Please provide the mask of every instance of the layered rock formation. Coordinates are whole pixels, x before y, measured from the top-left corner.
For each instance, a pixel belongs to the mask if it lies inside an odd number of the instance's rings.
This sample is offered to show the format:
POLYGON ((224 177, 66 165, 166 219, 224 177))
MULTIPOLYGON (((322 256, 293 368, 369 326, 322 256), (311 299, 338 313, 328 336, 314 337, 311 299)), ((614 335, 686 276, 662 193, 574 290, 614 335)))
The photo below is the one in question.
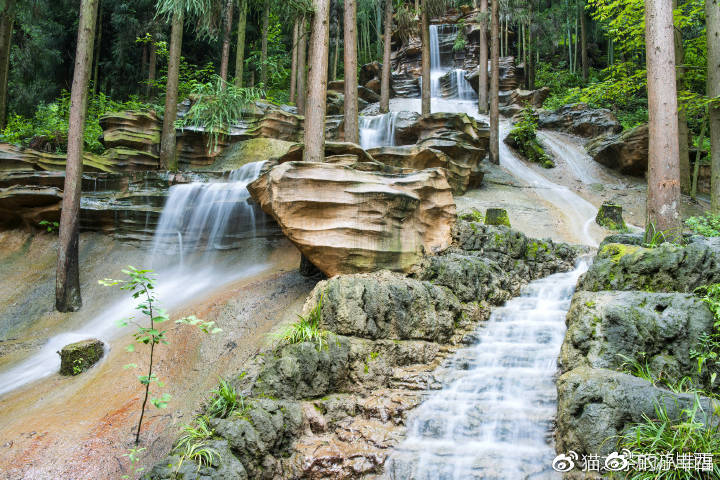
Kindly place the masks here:
POLYGON ((539 128, 557 130, 576 135, 588 138, 610 133, 617 133, 621 131, 622 127, 612 112, 606 109, 591 109, 586 104, 580 103, 576 103, 563 106, 553 111, 540 110, 538 117, 538 124, 539 128))
MULTIPOLYGON (((571 269, 577 251, 566 246, 533 240, 506 228, 459 221, 453 231, 453 246, 444 253, 428 258, 414 279, 394 272, 342 275, 319 283, 310 295, 303 310, 304 317, 315 316, 326 333, 324 347, 310 342, 276 346, 257 355, 231 383, 243 394, 246 413, 207 420, 213 431, 207 445, 216 446, 222 458, 209 466, 201 466, 195 475, 210 479, 226 478, 230 470, 236 478, 368 478, 382 473, 386 457, 403 436, 408 412, 422 401, 426 390, 441 388, 442 379, 434 369, 463 344, 473 341, 475 326, 489 316, 489 306, 501 304, 527 282, 544 274, 571 269), (255 408, 268 413, 253 414, 255 408)), ((152 480, 171 479, 174 471, 190 472, 197 465, 175 453, 152 468, 148 476, 152 480)))
POLYGON ((586 146, 587 153, 596 161, 610 168, 615 169, 624 174, 639 176, 644 176, 647 171, 648 161, 648 150, 649 134, 647 125, 642 125, 620 133, 608 133, 591 140, 586 146))

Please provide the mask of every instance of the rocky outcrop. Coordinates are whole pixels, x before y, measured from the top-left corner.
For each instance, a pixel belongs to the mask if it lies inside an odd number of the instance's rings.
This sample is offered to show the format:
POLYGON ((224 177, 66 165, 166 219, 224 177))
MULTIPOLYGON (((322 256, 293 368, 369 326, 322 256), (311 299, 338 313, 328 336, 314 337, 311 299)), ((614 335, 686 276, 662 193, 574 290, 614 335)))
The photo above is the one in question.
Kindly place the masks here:
POLYGON ((591 291, 612 290, 640 290, 652 292, 693 292, 697 287, 720 282, 720 239, 714 238, 692 237, 686 246, 665 243, 653 248, 615 243, 602 246, 592 266, 581 278, 578 285, 578 289, 591 291))
MULTIPOLYGON (((501 97, 501 104, 505 105, 510 103, 511 91, 516 91, 523 83, 523 69, 516 64, 514 57, 511 56, 507 57, 501 57, 499 63, 499 90, 502 92, 508 92, 504 101, 501 97)), ((479 71, 476 64, 474 69, 466 75, 466 79, 477 94, 479 87, 479 71)), ((488 67, 488 83, 489 85, 491 72, 488 67)))
POLYGON ((61 359, 60 372, 61 375, 72 376, 82 373, 97 363, 104 356, 104 345, 102 341, 95 339, 90 339, 66 345, 58 353, 61 359))
POLYGON ((619 133, 622 129, 620 123, 612 112, 606 109, 593 109, 582 103, 577 103, 563 106, 553 111, 540 110, 538 117, 538 128, 558 130, 583 137, 589 138, 609 133, 619 133))
POLYGON ((450 231, 455 215, 455 206, 444 170, 429 169, 412 173, 385 174, 377 163, 363 162, 358 168, 345 164, 320 164, 300 162, 286 162, 273 167, 247 188, 266 213, 275 217, 285 234, 311 262, 327 275, 385 269, 407 272, 418 263, 424 252, 435 253, 444 250, 450 244, 450 231))
POLYGON ((624 174, 639 176, 644 176, 647 171, 648 159, 648 125, 642 125, 618 134, 612 133, 602 135, 589 142, 586 146, 587 153, 596 161, 610 168, 615 169, 624 174))

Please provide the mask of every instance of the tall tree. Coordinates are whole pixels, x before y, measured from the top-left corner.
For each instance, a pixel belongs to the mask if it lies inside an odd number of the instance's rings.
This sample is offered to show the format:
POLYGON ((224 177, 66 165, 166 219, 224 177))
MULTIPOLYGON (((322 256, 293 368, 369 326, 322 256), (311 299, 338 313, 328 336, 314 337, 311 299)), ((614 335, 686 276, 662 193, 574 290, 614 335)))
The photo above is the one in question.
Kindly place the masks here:
POLYGON ((244 49, 245 49, 246 22, 247 16, 247 4, 248 0, 238 0, 238 27, 236 49, 235 76, 235 86, 239 88, 243 86, 244 49))
POLYGON ((582 73, 583 82, 586 83, 589 81, 589 61, 587 41, 587 21, 585 11, 585 4, 584 0, 580 0, 579 9, 580 25, 581 29, 580 33, 581 37, 581 51, 582 73))
MULTIPOLYGON (((344 20, 343 24, 344 34, 344 137, 347 142, 359 143, 358 110, 358 89, 357 66, 357 5, 356 0, 345 0, 344 5, 344 20)), ((314 87, 309 82, 310 88, 314 87)), ((311 44, 311 48, 314 48, 314 44, 311 44)))
POLYGON ((299 27, 298 58, 297 72, 296 103, 297 109, 299 114, 304 115, 307 95, 306 86, 306 69, 307 47, 307 28, 306 19, 303 13, 300 20, 299 27))
POLYGON ((385 0, 384 36, 383 40, 384 44, 383 61, 381 89, 380 102, 379 109, 381 113, 387 113, 389 109, 391 82, 391 44, 393 17, 393 9, 392 0, 385 0))
POLYGON ((11 41, 15 18, 16 0, 6 0, 3 7, 0 11, 0 129, 5 129, 7 118, 8 82, 10 63, 11 41))
POLYGON ((83 163, 84 132, 89 79, 92 63, 95 31, 98 6, 98 0, 82 0, 80 4, 80 12, 70 108, 66 170, 59 230, 55 304, 58 311, 65 312, 78 310, 82 305, 79 276, 79 217, 83 163))
POLYGON ((488 55, 487 32, 487 24, 488 0, 480 0, 480 13, 481 17, 480 28, 480 33, 479 71, 478 106, 479 113, 484 114, 488 113, 488 55))
POLYGON ((491 37, 491 64, 490 87, 490 133, 489 158, 492 163, 496 164, 500 164, 499 151, 499 39, 500 35, 499 28, 499 8, 497 0, 491 1, 491 19, 490 23, 491 37))
POLYGON ((421 114, 426 115, 431 113, 431 88, 430 41, 429 2, 432 0, 422 0, 421 17, 421 66, 422 70, 421 87, 421 114))
POLYGON ((293 30, 291 54, 291 66, 290 83, 289 100, 291 103, 295 102, 297 79, 297 67, 298 45, 298 40, 299 18, 296 17, 293 24, 293 30))
POLYGON ((647 78, 649 121, 648 182, 646 224, 647 231, 679 231, 681 227, 681 219, 679 214, 680 188, 677 101, 676 83, 675 76, 667 73, 675 71, 674 34, 672 0, 645 0, 645 27, 647 78))
MULTIPOLYGON (((307 104, 305 110, 305 141, 303 161, 321 162, 324 160, 325 126, 329 42, 329 0, 313 0, 314 10, 311 23, 311 31, 309 57, 307 104)), ((353 0, 346 2, 355 4, 353 0)), ((347 77, 346 80, 346 93, 347 91, 347 77)), ((345 8, 349 9, 347 3, 345 8)))
POLYGON ((270 4, 270 0, 265 0, 263 5, 262 18, 261 47, 261 76, 260 80, 263 85, 263 88, 267 88, 267 74, 268 46, 269 24, 270 4))
MULTIPOLYGON (((691 188, 690 158, 689 145, 689 132, 686 109, 684 104, 678 98, 678 134, 680 181, 681 191, 686 193, 690 192, 691 188)), ((685 80, 684 49, 681 29, 676 27, 674 30, 674 48, 676 68, 675 70, 676 80, 676 91, 679 93, 685 90, 685 80)), ((677 0, 673 0, 673 11, 677 6, 677 0)))
POLYGON ((176 137, 175 122, 177 114, 179 72, 183 35, 184 9, 178 8, 172 12, 171 30, 167 77, 165 105, 160 150, 160 165, 162 169, 177 170, 176 144, 176 137))
POLYGON ((228 75, 228 70, 230 51, 230 40, 232 28, 233 16, 234 0, 227 0, 225 7, 224 18, 223 40, 222 47, 220 71, 220 77, 225 81, 227 81, 228 75))
POLYGON ((153 87, 155 80, 156 76, 157 64, 157 52, 156 39, 153 33, 149 45, 149 57, 148 74, 146 90, 146 98, 151 98, 153 94, 153 87))
POLYGON ((709 107, 709 133, 711 144, 711 209, 715 214, 720 213, 720 0, 705 0, 705 11, 707 35, 707 96, 713 99, 709 107))

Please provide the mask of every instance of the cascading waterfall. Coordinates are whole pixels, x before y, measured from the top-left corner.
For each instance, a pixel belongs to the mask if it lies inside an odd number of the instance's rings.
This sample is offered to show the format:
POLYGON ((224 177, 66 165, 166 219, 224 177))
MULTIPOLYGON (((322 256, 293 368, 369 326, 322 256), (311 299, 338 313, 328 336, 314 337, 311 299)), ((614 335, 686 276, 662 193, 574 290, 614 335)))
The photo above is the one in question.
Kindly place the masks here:
POLYGON ((395 146, 395 125, 398 112, 388 112, 390 113, 372 116, 359 116, 359 130, 360 144, 363 149, 386 146, 395 146))
POLYGON ((410 417, 407 438, 395 450, 385 465, 385 476, 390 479, 439 480, 561 478, 550 469, 555 453, 550 441, 556 398, 554 379, 557 359, 565 330, 565 318, 577 279, 587 268, 587 263, 582 260, 572 272, 556 274, 529 284, 521 296, 511 300, 503 307, 494 310, 488 322, 480 328, 480 340, 476 345, 461 350, 452 356, 441 375, 446 375, 444 388, 430 396, 410 417))
MULTIPOLYGON (((230 174, 227 182, 194 183, 172 186, 153 243, 148 262, 157 271, 158 279, 155 293, 165 308, 170 309, 230 282, 260 272, 266 265, 259 260, 259 252, 251 251, 254 236, 256 219, 254 207, 248 203, 249 196, 247 185, 258 176, 263 162, 257 162, 246 165, 230 174), (231 261, 220 256, 226 249, 234 247, 243 239, 251 241, 231 261)), ((61 363, 57 351, 67 344, 95 337, 106 342, 121 333, 115 322, 134 314, 136 302, 131 299, 123 299, 101 310, 91 321, 79 329, 54 336, 35 354, 0 373, 0 395, 57 372, 61 363)))
POLYGON ((452 81, 452 85, 456 92, 456 98, 459 100, 470 100, 477 99, 477 95, 470 84, 465 77, 466 71, 462 69, 455 69, 453 72, 452 81))
POLYGON ((430 57, 431 73, 430 71, 431 79, 431 97, 436 97, 440 96, 440 79, 446 71, 443 69, 441 60, 440 51, 439 31, 440 25, 430 25, 429 29, 430 35, 430 57))

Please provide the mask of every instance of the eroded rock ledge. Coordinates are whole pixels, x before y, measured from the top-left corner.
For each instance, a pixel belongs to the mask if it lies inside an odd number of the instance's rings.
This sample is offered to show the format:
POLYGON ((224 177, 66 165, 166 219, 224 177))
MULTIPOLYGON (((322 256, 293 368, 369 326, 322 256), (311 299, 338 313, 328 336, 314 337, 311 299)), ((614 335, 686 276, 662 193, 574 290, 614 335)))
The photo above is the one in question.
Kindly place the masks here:
POLYGON ((452 231, 453 245, 444 253, 424 259, 417 274, 409 276, 387 271, 337 276, 318 284, 307 300, 303 313, 308 314, 322 297, 322 328, 332 331, 324 348, 311 343, 301 343, 263 351, 231 382, 242 391, 250 408, 243 416, 209 420, 214 431, 211 443, 223 457, 209 466, 200 467, 187 460, 179 467, 180 459, 176 454, 160 462, 146 477, 157 480, 170 478, 179 469, 179 478, 191 479, 250 478, 254 479, 329 478, 337 479, 368 478, 380 473, 389 452, 404 437, 407 412, 419 404, 428 390, 442 387, 433 370, 458 348, 474 341, 477 325, 489 317, 490 308, 517 294, 524 284, 538 277, 571 269, 580 249, 547 241, 534 240, 505 227, 494 227, 459 220, 452 231))

